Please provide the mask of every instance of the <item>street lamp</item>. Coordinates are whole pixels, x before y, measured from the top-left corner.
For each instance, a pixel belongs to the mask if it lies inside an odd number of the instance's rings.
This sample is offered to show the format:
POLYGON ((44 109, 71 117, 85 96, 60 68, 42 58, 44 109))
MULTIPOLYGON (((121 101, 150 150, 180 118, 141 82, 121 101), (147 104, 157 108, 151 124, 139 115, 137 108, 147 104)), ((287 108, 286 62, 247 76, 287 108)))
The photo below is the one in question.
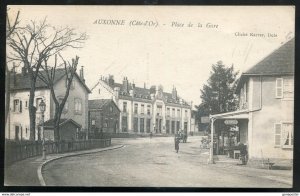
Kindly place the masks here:
POLYGON ((42 99, 41 102, 39 105, 40 110, 42 114, 42 132, 43 136, 42 147, 42 159, 45 160, 46 160, 46 156, 45 141, 44 126, 44 113, 46 109, 46 105, 44 101, 42 99))

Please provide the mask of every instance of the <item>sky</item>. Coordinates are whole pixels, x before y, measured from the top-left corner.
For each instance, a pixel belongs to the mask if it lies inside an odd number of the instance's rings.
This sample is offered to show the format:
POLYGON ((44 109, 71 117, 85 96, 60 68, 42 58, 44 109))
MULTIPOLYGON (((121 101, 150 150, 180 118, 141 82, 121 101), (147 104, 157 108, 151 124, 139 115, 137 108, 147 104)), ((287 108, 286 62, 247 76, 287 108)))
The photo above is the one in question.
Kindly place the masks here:
POLYGON ((222 61, 227 66, 232 66, 241 74, 286 42, 294 35, 295 8, 291 6, 171 6, 58 6, 50 5, 44 6, 14 5, 9 7, 9 17, 13 17, 20 9, 20 25, 27 25, 31 20, 39 21, 46 17, 49 24, 58 27, 68 26, 76 29, 77 32, 87 32, 88 39, 81 49, 68 49, 63 53, 67 60, 77 55, 80 57, 79 66, 84 66, 84 71, 86 83, 90 88, 94 86, 101 76, 114 75, 115 81, 121 83, 125 76, 137 86, 143 87, 145 82, 147 87, 161 84, 166 92, 170 92, 175 85, 178 95, 197 106, 201 103, 200 90, 209 78, 212 64, 222 61), (100 23, 104 20, 124 20, 124 25, 112 25, 100 23), (136 25, 138 21, 146 25, 136 25), (152 27, 147 21, 151 21, 152 27))

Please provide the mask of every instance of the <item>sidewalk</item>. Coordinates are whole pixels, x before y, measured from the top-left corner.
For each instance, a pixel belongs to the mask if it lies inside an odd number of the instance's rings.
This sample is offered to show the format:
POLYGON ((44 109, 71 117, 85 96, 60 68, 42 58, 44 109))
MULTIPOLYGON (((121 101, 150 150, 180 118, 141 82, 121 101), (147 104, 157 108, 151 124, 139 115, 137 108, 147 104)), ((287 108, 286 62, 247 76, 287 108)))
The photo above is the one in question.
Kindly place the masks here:
POLYGON ((211 166, 216 168, 231 169, 236 173, 238 173, 242 175, 244 174, 250 176, 259 176, 259 177, 271 180, 276 181, 290 185, 292 185, 293 179, 293 170, 281 170, 261 168, 254 167, 250 165, 238 165, 239 161, 235 159, 228 159, 223 156, 218 155, 214 155, 215 162, 216 163, 211 166))
POLYGON ((66 157, 79 155, 84 154, 95 153, 104 151, 111 150, 123 147, 123 145, 112 145, 112 146, 105 148, 100 148, 88 150, 79 151, 60 154, 51 154, 47 155, 47 160, 42 160, 42 157, 34 157, 23 160, 15 163, 4 169, 4 185, 7 186, 38 186, 45 185, 44 182, 41 171, 44 165, 54 160, 55 160, 66 157))

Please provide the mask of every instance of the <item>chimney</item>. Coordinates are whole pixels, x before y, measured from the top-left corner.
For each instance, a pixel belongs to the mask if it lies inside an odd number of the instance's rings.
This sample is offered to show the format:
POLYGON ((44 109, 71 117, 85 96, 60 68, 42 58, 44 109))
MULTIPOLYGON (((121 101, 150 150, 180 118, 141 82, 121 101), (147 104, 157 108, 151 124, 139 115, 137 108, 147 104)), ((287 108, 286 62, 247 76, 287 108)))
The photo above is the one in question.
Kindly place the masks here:
POLYGON ((13 86, 17 85, 16 84, 16 66, 14 61, 13 63, 12 73, 13 77, 13 86))
POLYGON ((128 84, 129 86, 128 82, 127 77, 124 77, 123 82, 123 87, 126 92, 128 92, 129 88, 128 84))
POLYGON ((135 84, 133 80, 132 87, 133 88, 135 88, 135 84))
POLYGON ((156 92, 156 85, 155 87, 154 85, 150 87, 150 94, 155 94, 156 92))
POLYGON ((146 83, 144 81, 144 89, 146 89, 146 83))
POLYGON ((176 99, 175 100, 177 99, 177 91, 175 87, 173 85, 172 94, 172 99, 176 99))
POLYGON ((85 83, 84 75, 83 66, 81 66, 80 73, 80 79, 85 83))
POLYGON ((109 86, 113 86, 114 84, 114 76, 113 75, 109 75, 108 82, 109 86))

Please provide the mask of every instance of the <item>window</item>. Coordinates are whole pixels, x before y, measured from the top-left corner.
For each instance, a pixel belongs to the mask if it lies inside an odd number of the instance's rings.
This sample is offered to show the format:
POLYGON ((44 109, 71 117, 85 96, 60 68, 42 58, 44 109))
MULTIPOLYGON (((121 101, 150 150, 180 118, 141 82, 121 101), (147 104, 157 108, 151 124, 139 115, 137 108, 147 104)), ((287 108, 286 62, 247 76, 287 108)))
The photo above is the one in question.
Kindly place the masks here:
POLYGON ((134 132, 138 132, 138 118, 134 118, 134 132))
POLYGON ((123 132, 127 132, 127 118, 128 117, 124 116, 122 118, 122 130, 123 132))
POLYGON ((180 130, 180 121, 177 121, 176 128, 177 132, 181 131, 180 130))
POLYGON ((104 127, 107 128, 108 126, 108 119, 106 118, 104 122, 104 127))
POLYGON ((180 109, 177 109, 177 117, 178 117, 182 116, 180 114, 180 109))
POLYGON ((138 104, 134 104, 134 114, 137 114, 138 112, 138 104))
POLYGON ((39 106, 42 100, 42 98, 36 98, 36 107, 37 111, 41 111, 40 110, 39 106))
POLYGON ((22 112, 22 101, 18 100, 20 99, 15 99, 13 102, 13 111, 16 112, 22 112))
POLYGON ((276 98, 283 98, 283 78, 276 78, 276 98))
POLYGON ((188 115, 188 111, 186 110, 185 110, 185 117, 186 119, 188 115))
POLYGON ((141 114, 144 114, 144 104, 141 104, 141 114))
POLYGON ((243 93, 244 101, 247 102, 247 83, 244 83, 244 85, 243 90, 244 88, 243 93))
POLYGON ((99 88, 98 90, 98 94, 100 94, 101 90, 99 88))
POLYGON ((123 112, 127 112, 127 102, 123 102, 123 112))
POLYGON ((143 134, 144 130, 144 118, 140 118, 140 132, 142 132, 143 134))
POLYGON ((25 103, 25 107, 23 108, 27 109, 28 107, 28 101, 26 99, 25 103))
POLYGON ((25 137, 29 136, 28 135, 29 126, 27 125, 25 128, 25 137))
POLYGON ((157 116, 161 116, 162 114, 162 106, 157 106, 157 116))
POLYGON ((168 120, 166 120, 166 132, 169 133, 170 133, 170 121, 168 120))
POLYGON ((290 148, 294 147, 293 146, 294 139, 293 132, 293 124, 291 123, 277 123, 274 125, 275 133, 275 147, 290 148))
POLYGON ((175 121, 172 121, 171 124, 171 130, 173 134, 175 131, 175 121))
MULTIPOLYGON (((73 77, 72 82, 70 89, 74 89, 75 87, 75 79, 73 77)), ((66 79, 66 89, 68 86, 68 82, 70 81, 66 79)))
POLYGON ((95 125, 95 120, 92 120, 91 123, 91 125, 95 125))
POLYGON ((173 107, 172 112, 172 117, 175 117, 175 109, 173 107))
POLYGON ((285 78, 283 81, 283 97, 286 98, 294 98, 294 80, 291 78, 285 78))
MULTIPOLYGON (((68 101, 66 101, 64 106, 63 113, 69 112, 68 111, 68 101)), ((63 97, 59 97, 58 100, 60 104, 62 103, 63 99, 63 97)))
POLYGON ((167 108, 167 116, 170 116, 170 108, 167 108))
POLYGON ((82 103, 80 98, 75 98, 75 103, 74 101, 75 105, 75 113, 77 114, 81 114, 82 110, 82 103))
POLYGON ((150 133, 151 119, 147 119, 146 125, 146 129, 147 133, 150 133))
POLYGON ((149 105, 147 105, 147 114, 150 115, 151 114, 150 109, 151 111, 151 106, 149 105))

